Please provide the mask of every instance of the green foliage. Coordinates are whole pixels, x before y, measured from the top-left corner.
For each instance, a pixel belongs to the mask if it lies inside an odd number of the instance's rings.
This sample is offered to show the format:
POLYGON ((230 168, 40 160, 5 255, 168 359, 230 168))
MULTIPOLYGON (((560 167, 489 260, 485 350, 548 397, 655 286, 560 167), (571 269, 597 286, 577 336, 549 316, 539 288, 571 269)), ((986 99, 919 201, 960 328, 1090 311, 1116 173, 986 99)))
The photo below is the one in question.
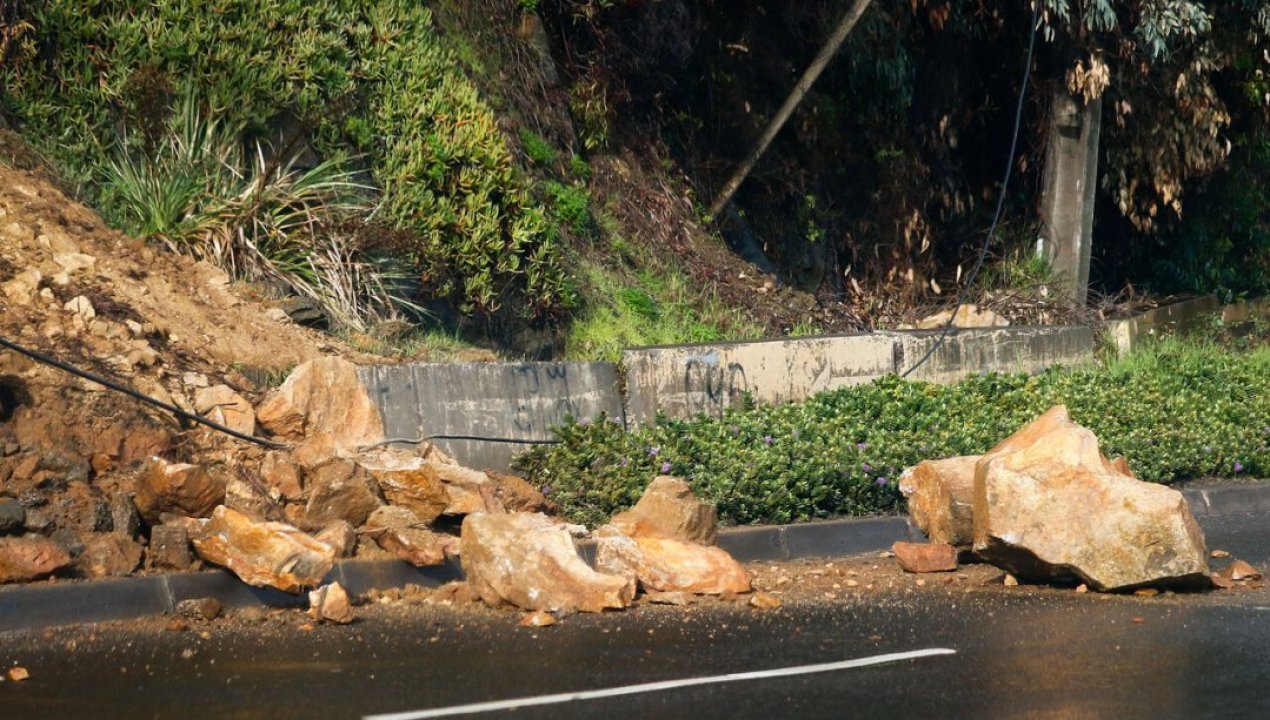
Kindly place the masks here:
POLYGON ((557 161, 557 151, 549 142, 535 132, 521 127, 519 134, 524 151, 531 161, 545 167, 550 167, 557 161))
POLYGON ((554 181, 548 181, 544 186, 546 191, 552 200, 552 214, 555 219, 569 227, 575 235, 583 236, 587 233, 592 223, 590 213, 590 194, 586 187, 579 185, 567 185, 554 181))
POLYGON ((519 458, 518 465, 577 521, 595 524, 633 503, 654 474, 669 473, 684 477, 700 496, 717 504, 721 518, 733 523, 780 522, 898 510, 902 501, 896 485, 901 471, 923 459, 982 453, 1053 405, 1066 403, 1074 420, 1096 432, 1105 454, 1124 455, 1142 480, 1167 483, 1205 476, 1266 476, 1270 468, 1270 347, 1239 354, 1210 345, 1165 341, 1106 369, 1052 370, 1038 376, 990 374, 945 387, 889 377, 867 385, 823 393, 805 402, 727 411, 722 417, 677 421, 660 418, 655 425, 629 432, 603 418, 575 423, 556 429, 561 444, 537 448, 519 458))
POLYGON ((241 132, 244 140, 265 139, 284 149, 310 144, 323 158, 359 157, 380 193, 380 216, 411 235, 399 250, 431 297, 456 304, 466 312, 493 313, 505 304, 526 315, 553 313, 568 307, 569 297, 553 234, 541 209, 530 198, 492 111, 463 73, 455 51, 434 29, 428 8, 407 0, 227 0, 215 4, 185 0, 49 0, 34 7, 31 24, 36 30, 21 37, 0 72, 0 106, 88 199, 101 202, 106 216, 118 217, 126 211, 110 207, 116 196, 102 192, 98 181, 110 164, 120 127, 134 128, 126 154, 152 149, 172 94, 189 92, 203 99, 224 126, 241 132))

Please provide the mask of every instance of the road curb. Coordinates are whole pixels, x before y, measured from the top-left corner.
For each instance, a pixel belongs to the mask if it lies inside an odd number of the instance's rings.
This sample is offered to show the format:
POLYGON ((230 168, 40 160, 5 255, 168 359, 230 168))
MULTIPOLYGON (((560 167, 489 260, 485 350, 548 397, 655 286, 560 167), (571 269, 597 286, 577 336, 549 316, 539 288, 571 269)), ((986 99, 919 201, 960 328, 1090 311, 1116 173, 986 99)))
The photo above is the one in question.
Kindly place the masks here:
MULTIPOLYGON (((67 625, 107 622, 174 613, 178 603, 189 598, 215 597, 227 610, 254 607, 306 607, 306 594, 292 595, 270 588, 250 587, 226 570, 214 569, 208 571, 90 581, 59 581, 0 589, 0 633, 67 625)), ((721 529, 717 544, 742 562, 790 560, 817 557, 845 556, 884 550, 898 540, 921 541, 924 536, 902 516, 832 520, 777 526, 755 526, 721 529)), ((323 582, 338 581, 352 594, 403 587, 408 584, 432 587, 464 577, 458 562, 452 559, 443 565, 421 569, 397 560, 345 560, 338 562, 323 582)), ((1270 514, 1270 484, 1190 488, 1182 491, 1201 526, 1210 518, 1232 515, 1270 514)), ((590 562, 594 562, 594 546, 583 542, 579 552, 590 562)))

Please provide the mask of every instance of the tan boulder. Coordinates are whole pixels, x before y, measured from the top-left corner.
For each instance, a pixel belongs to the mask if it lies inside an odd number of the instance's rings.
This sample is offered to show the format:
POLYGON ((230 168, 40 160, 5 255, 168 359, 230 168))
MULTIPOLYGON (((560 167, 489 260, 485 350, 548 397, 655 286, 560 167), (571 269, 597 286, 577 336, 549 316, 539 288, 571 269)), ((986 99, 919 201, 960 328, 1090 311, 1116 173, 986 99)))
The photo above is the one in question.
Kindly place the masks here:
POLYGON ((137 482, 134 502, 143 518, 153 525, 164 512, 194 517, 206 517, 225 499, 225 479, 213 476, 200 466, 182 463, 170 463, 157 457, 151 459, 142 470, 137 482))
POLYGON ((128 575, 140 565, 143 552, 142 547, 130 537, 120 533, 90 533, 84 539, 84 550, 75 561, 76 566, 85 577, 94 578, 128 575))
POLYGON ((649 536, 628 537, 613 525, 596 531, 596 568, 601 572, 634 580, 647 592, 687 592, 701 594, 732 594, 749 592, 752 588, 752 579, 744 567, 725 551, 715 546, 691 543, 665 537, 649 536))
POLYGON ((194 396, 194 405, 195 411, 206 418, 244 434, 254 435, 256 427, 256 417, 253 407, 249 402, 226 385, 217 385, 197 389, 194 396))
POLYGON ((381 548, 418 567, 437 565, 444 563, 448 554, 457 554, 459 550, 459 538, 434 532, 428 528, 426 523, 405 507, 385 506, 374 511, 367 520, 364 533, 373 539, 381 548))
POLYGON ((445 487, 448 502, 443 514, 453 516, 462 516, 477 513, 502 513, 506 510, 497 496, 495 484, 486 473, 453 464, 434 462, 430 462, 429 467, 433 469, 445 487))
POLYGON ((198 555, 208 562, 227 568, 249 585, 274 587, 288 593, 299 593, 303 588, 317 586, 334 565, 335 553, 331 547, 289 525, 275 522, 256 522, 244 515, 221 505, 215 509, 203 535, 194 539, 193 544, 198 555))
POLYGON ((437 471, 420 456, 404 451, 387 447, 360 455, 356 459, 357 463, 367 470, 390 504, 410 509, 423 524, 430 522, 443 513, 452 502, 450 494, 437 471))
POLYGON ((361 526, 372 512, 383 504, 370 474, 358 464, 349 460, 336 458, 314 469, 308 477, 309 498, 306 508, 306 527, 321 527, 337 520, 344 520, 355 526, 361 526))
POLYGON ((1183 496, 1174 489, 1137 480, 1116 470, 1099 451, 1095 435, 1070 420, 1064 407, 1058 405, 1002 442, 977 462, 974 505, 975 550, 986 560, 1025 580, 1085 583, 1093 590, 1108 591, 1151 585, 1210 587, 1205 539, 1183 496))
POLYGON ((357 543, 357 537, 356 532, 352 525, 346 521, 338 520, 319 531, 314 537, 319 541, 331 546, 335 553, 336 557, 348 557, 352 555, 357 543))
POLYGON ((926 460, 904 471, 899 482, 899 489, 906 499, 909 513, 914 523, 935 543, 945 543, 960 547, 969 547, 974 540, 973 507, 975 468, 980 456, 962 456, 936 460, 926 460))
POLYGON ((50 539, 40 536, 27 536, 23 537, 0 537, 0 583, 27 582, 44 578, 70 567, 72 561, 66 550, 50 539))
POLYGON ((308 361, 297 367, 280 387, 271 393, 257 409, 257 422, 272 434, 295 441, 320 433, 330 433, 335 449, 341 454, 358 452, 362 447, 385 440, 384 430, 378 409, 358 376, 353 363, 338 357, 325 357, 308 361))
POLYGON ((537 513, 476 513, 464 518, 461 535, 461 563, 469 584, 490 605, 510 604, 525 610, 598 612, 608 609, 621 609, 629 605, 635 593, 634 583, 625 578, 597 572, 589 567, 578 554, 573 539, 566 528, 537 513))
POLYGON ((913 573, 927 573, 956 571, 958 565, 957 550, 952 545, 944 543, 921 543, 895 542, 891 548, 902 571, 913 573))
POLYGON ((713 504, 696 498, 688 484, 681 479, 670 476, 657 476, 649 485, 636 505, 629 510, 614 516, 611 520, 612 525, 624 534, 633 537, 655 536, 675 539, 683 542, 713 545, 717 538, 717 511, 713 504))

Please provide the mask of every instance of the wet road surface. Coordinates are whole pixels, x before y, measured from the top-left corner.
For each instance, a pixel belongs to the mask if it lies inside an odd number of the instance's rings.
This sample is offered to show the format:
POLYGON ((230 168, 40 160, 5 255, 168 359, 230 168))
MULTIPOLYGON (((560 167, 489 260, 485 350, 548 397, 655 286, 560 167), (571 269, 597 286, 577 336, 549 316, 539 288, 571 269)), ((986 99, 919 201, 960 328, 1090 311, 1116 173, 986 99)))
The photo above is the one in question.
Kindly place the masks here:
MULTIPOLYGON (((828 602, 789 604, 775 612, 759 612, 739 604, 681 608, 647 607, 624 613, 570 617, 554 628, 517 628, 515 614, 415 606, 407 614, 372 608, 358 624, 305 631, 295 621, 215 623, 186 632, 166 632, 159 623, 0 636, 0 659, 27 667, 31 680, 0 683, 0 718, 349 718, 504 699, 837 661, 926 648, 952 648, 957 654, 811 675, 751 680, 464 716, 484 718, 730 718, 955 717, 992 718, 1270 717, 1270 590, 1151 597, 1105 596, 1024 587, 872 594, 828 602)), ((1225 548, 1264 568, 1270 561, 1265 518, 1234 518, 1209 530, 1209 546, 1225 548)))

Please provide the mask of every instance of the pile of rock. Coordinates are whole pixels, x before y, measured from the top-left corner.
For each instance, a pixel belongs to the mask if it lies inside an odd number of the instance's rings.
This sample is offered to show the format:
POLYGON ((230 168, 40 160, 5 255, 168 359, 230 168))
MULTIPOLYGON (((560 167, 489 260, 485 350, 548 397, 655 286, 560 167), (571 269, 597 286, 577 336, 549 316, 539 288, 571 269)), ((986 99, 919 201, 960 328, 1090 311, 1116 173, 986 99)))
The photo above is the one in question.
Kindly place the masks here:
POLYGON ((955 555, 970 556, 996 565, 1020 580, 1085 586, 1097 591, 1116 591, 1147 587, 1202 588, 1212 587, 1204 538, 1182 494, 1172 488, 1137 480, 1122 457, 1112 460, 1101 454, 1095 434, 1071 421, 1064 406, 1056 406, 982 455, 925 461, 905 471, 899 483, 912 519, 938 548, 896 546, 896 556, 907 569, 955 569, 955 555))

